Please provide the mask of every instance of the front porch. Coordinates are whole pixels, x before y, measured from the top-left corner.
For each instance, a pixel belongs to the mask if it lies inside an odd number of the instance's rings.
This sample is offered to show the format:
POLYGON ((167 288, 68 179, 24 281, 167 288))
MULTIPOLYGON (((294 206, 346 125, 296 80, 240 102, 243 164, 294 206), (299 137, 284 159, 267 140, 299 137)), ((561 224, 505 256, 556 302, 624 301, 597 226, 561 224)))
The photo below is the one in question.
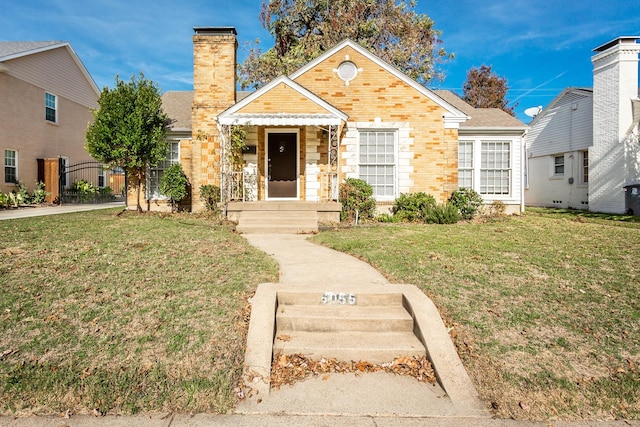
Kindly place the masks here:
POLYGON ((227 204, 227 219, 237 223, 236 230, 241 233, 317 233, 319 224, 337 224, 340 220, 341 203, 337 202, 273 201, 262 201, 248 202, 232 201, 227 204))

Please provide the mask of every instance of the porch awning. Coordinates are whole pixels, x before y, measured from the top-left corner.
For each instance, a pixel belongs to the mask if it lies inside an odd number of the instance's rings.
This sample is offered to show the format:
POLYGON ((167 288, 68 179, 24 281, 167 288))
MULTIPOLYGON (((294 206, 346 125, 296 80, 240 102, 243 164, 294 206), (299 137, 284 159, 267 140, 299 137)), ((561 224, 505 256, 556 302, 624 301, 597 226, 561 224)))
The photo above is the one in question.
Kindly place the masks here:
POLYGON ((218 117, 218 121, 223 125, 243 125, 266 126, 337 126, 341 124, 344 118, 338 115, 330 114, 303 114, 281 113, 236 113, 218 117))

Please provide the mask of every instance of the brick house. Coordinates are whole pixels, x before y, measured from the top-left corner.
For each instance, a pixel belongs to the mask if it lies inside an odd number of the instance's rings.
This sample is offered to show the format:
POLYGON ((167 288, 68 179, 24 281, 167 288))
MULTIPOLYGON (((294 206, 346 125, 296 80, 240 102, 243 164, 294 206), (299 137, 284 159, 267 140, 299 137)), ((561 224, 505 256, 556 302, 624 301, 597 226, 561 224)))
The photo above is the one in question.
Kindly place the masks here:
POLYGON ((596 212, 640 214, 640 106, 638 82, 638 56, 640 52, 639 36, 618 38, 595 48, 591 59, 593 66, 593 88, 566 88, 532 120, 527 141, 527 182, 526 197, 527 205, 590 210, 596 212))
POLYGON ((68 43, 55 41, 31 42, 4 42, 0 43, 0 131, 0 152, 3 156, 4 166, 4 176, 0 183, 0 192, 6 193, 15 189, 16 182, 24 183, 32 192, 36 181, 47 182, 46 190, 57 194, 58 177, 57 172, 59 158, 66 164, 92 160, 84 148, 86 127, 92 117, 90 109, 98 107, 99 90, 81 61, 68 43))
MULTIPOLYGON (((245 229, 256 216, 272 210, 274 221, 292 210, 313 211, 317 221, 338 221, 340 208, 336 193, 339 183, 350 177, 364 179, 372 185, 379 208, 390 206, 401 193, 427 192, 443 204, 458 187, 458 150, 460 125, 470 118, 462 109, 411 79, 353 41, 345 40, 287 77, 280 76, 256 91, 248 94, 236 91, 235 69, 236 57, 236 33, 234 28, 196 28, 194 38, 194 92, 169 92, 163 95, 164 110, 175 120, 169 133, 172 149, 166 164, 180 161, 190 181, 192 193, 189 207, 193 210, 203 210, 198 188, 204 184, 220 185, 231 201, 227 206, 227 215, 245 229), (243 128, 246 134, 242 165, 232 165, 229 154, 235 128, 243 128), (191 105, 191 115, 184 114, 191 105)), ((517 166, 522 152, 523 123, 518 122, 518 136, 496 176, 483 176, 484 180, 505 179, 509 193, 514 195, 515 211, 520 211, 521 201, 517 166)), ((157 188, 157 180, 163 170, 151 170, 147 183, 148 209, 164 209, 157 188)))

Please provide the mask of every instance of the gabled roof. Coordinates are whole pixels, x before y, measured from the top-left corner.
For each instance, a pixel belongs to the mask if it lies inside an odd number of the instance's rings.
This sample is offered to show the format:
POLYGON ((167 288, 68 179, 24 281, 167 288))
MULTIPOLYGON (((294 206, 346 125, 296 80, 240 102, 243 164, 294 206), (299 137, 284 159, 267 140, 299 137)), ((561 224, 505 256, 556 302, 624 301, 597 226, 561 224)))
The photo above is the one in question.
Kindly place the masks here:
POLYGON ((549 111, 559 105, 566 102, 568 97, 593 98, 593 89, 588 87, 567 87, 555 97, 549 105, 542 109, 540 113, 536 115, 529 125, 532 126, 536 123, 549 111))
POLYGON ((0 41, 0 70, 2 66, 1 63, 20 58, 59 48, 66 48, 73 60, 85 77, 96 94, 99 95, 100 91, 92 77, 82 62, 68 42, 60 41, 0 41))
POLYGON ((261 88, 250 94, 220 114, 217 118, 218 122, 225 125, 238 124, 245 125, 249 124, 258 126, 259 125, 339 125, 348 119, 347 115, 324 100, 292 80, 285 76, 280 76, 261 88), (327 112, 322 114, 278 113, 241 113, 240 110, 266 94, 273 90, 281 84, 284 84, 318 106, 327 112))
POLYGON ((448 90, 434 90, 436 94, 469 116, 470 120, 460 124, 460 129, 469 130, 473 129, 484 130, 509 130, 523 130, 527 128, 526 124, 502 110, 497 108, 476 108, 466 102, 453 92, 448 90))
POLYGON ((300 76, 330 57, 346 47, 350 47, 373 62, 380 67, 419 92, 447 111, 444 115, 445 121, 449 121, 455 123, 461 123, 468 119, 467 115, 454 106, 437 96, 433 92, 405 74, 359 44, 350 39, 346 39, 305 65, 290 75, 291 80, 295 80, 300 76))

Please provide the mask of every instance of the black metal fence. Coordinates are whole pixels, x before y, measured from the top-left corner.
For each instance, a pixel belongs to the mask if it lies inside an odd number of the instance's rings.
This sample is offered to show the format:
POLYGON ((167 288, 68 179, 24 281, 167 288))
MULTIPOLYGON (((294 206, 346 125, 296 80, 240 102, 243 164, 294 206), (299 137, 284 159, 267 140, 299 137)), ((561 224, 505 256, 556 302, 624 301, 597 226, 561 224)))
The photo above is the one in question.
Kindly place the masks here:
POLYGON ((59 191, 60 203, 80 203, 84 204, 93 203, 102 203, 120 201, 124 201, 126 190, 126 178, 124 172, 119 169, 107 169, 100 162, 94 161, 86 161, 69 165, 65 158, 59 158, 59 191))

